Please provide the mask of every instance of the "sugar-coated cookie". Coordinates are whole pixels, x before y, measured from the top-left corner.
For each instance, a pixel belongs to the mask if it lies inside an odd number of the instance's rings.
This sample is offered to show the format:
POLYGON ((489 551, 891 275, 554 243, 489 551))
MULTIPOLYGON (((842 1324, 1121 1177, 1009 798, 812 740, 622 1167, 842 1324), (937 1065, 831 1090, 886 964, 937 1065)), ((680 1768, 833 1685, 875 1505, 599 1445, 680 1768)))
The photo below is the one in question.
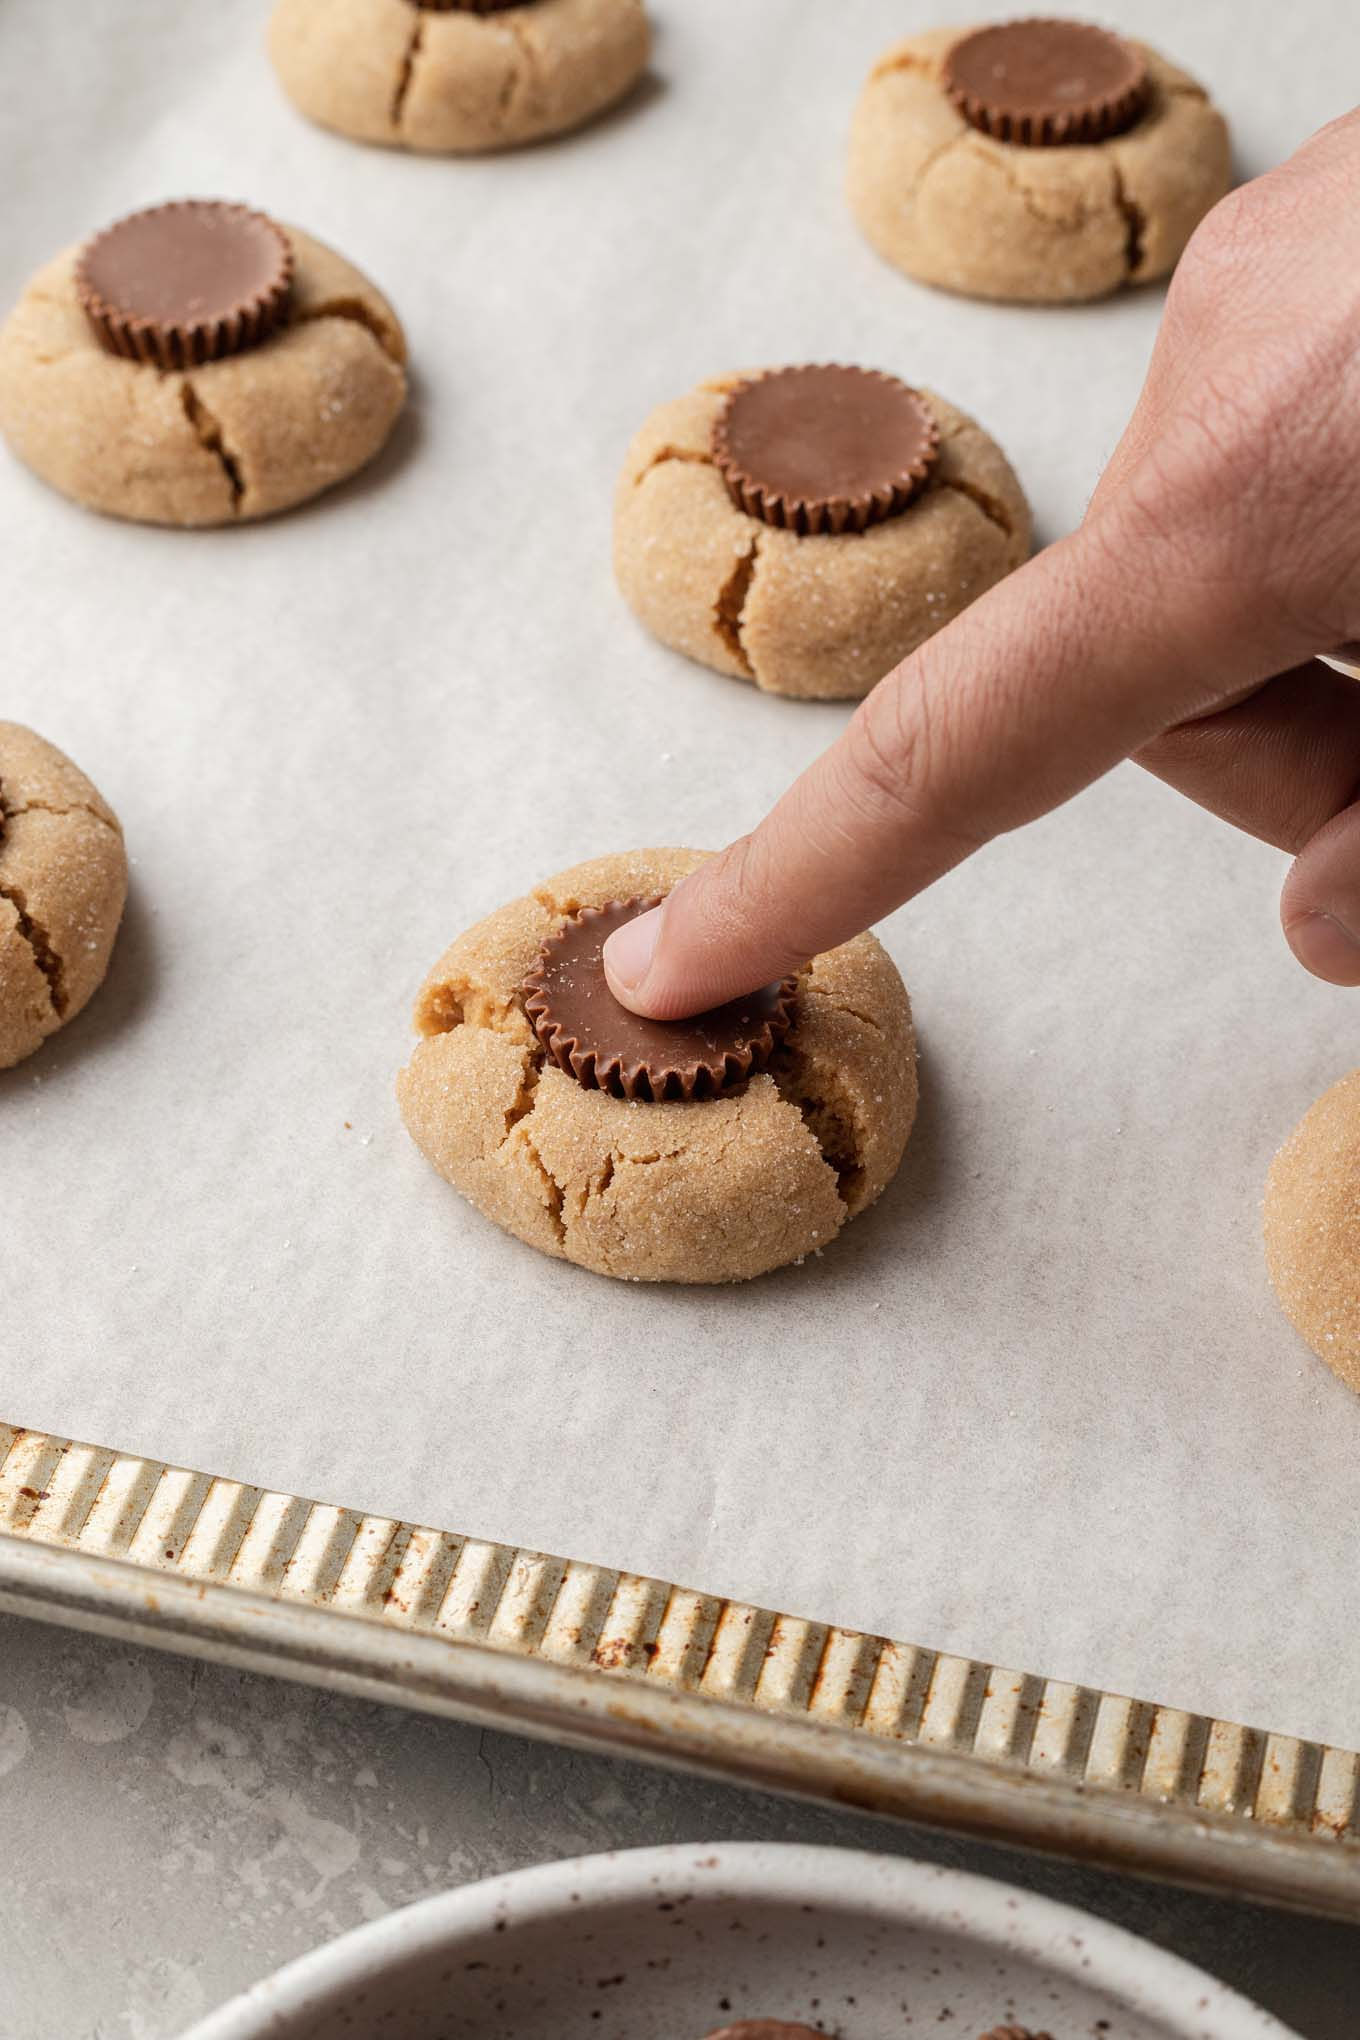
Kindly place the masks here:
POLYGON ((1080 24, 1037 21, 983 30, 938 29, 906 38, 883 54, 864 87, 852 121, 847 187, 850 206, 869 241, 888 261, 924 283, 983 298, 1044 302, 1085 301, 1171 272, 1196 225, 1230 187, 1229 135, 1223 118, 1194 79, 1149 47, 1080 24))
MULTIPOLYGON (((574 1060, 558 1039, 550 1054, 530 1017, 544 945, 609 902, 662 896, 703 861, 703 852, 642 850, 588 861, 551 879, 459 936, 425 980, 414 1015, 421 1038, 397 1085, 402 1114, 413 1139, 436 1169, 492 1221, 542 1251, 602 1274, 635 1280, 717 1283, 746 1279, 814 1253, 879 1195, 898 1167, 914 1118, 917 1095, 915 1041, 907 993, 886 951, 867 934, 813 960, 789 988, 789 1023, 766 1067, 719 1094, 651 1099, 587 1087, 555 1058, 574 1060)), ((598 1060, 584 1074, 602 1075, 598 1060)))
POLYGON ((63 754, 23 725, 0 721, 0 1069, 19 1063, 83 1009, 105 976, 127 895, 127 861, 118 819, 86 776, 63 754))
POLYGON ((406 398, 404 335, 391 306, 364 276, 336 253, 302 233, 238 206, 187 200, 134 215, 38 271, 0 332, 0 431, 23 462, 61 492, 91 509, 137 521, 188 527, 246 522, 289 508, 355 473, 382 447, 406 398))
POLYGON ((628 449, 615 495, 614 562, 617 585, 638 617, 660 641, 718 671, 788 696, 861 699, 891 667, 1029 556, 1032 533, 1030 508, 1007 458, 984 429, 942 397, 866 370, 815 367, 718 376, 649 415, 628 449))
POLYGON ((1337 1082, 1316 1101, 1274 1159, 1267 1181, 1264 1220, 1265 1243, 1269 1274, 1286 1315, 1308 1344, 1351 1388, 1360 1391, 1360 1069, 1337 1082))
POLYGON ((268 33, 274 67, 291 100, 313 121, 352 138, 425 152, 480 152, 519 145, 579 127, 622 98, 636 82, 648 60, 651 34, 641 0, 530 0, 509 7, 484 0, 278 0, 268 33))

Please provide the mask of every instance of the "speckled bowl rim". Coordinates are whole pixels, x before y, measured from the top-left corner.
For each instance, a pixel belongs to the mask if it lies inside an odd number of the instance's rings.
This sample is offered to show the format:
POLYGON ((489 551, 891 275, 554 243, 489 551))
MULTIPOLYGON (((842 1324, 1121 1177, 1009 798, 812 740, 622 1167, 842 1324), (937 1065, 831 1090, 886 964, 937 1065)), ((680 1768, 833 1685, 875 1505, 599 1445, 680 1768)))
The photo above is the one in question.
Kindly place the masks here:
POLYGON ((1199 1968, 1095 1916, 996 1880, 898 1857, 811 1845, 746 1842, 635 1849, 553 1861, 435 1895, 359 1928, 285 1966, 194 2026, 182 2040, 288 2040, 291 2020, 339 2010, 349 2003, 355 1989, 414 1958, 452 1952, 502 1925, 507 1952, 518 1929, 570 1914, 575 1923, 613 1908, 683 1896, 799 1907, 828 1905, 871 1922, 963 1936, 999 1953, 1028 1958, 1074 1986, 1103 1990, 1126 2013, 1161 2020, 1179 2040, 1299 2040, 1290 2029, 1199 1968))

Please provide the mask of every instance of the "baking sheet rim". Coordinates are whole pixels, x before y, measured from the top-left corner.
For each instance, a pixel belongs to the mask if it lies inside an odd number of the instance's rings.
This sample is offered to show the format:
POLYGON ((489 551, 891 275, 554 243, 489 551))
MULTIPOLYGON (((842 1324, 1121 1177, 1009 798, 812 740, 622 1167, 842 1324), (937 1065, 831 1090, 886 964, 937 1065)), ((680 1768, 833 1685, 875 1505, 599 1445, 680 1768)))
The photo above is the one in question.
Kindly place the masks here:
POLYGON ((1360 1754, 735 1603, 652 1579, 320 1504, 0 1423, 0 1610, 104 1633, 372 1698, 1068 1856, 1177 1881, 1360 1920, 1360 1754))

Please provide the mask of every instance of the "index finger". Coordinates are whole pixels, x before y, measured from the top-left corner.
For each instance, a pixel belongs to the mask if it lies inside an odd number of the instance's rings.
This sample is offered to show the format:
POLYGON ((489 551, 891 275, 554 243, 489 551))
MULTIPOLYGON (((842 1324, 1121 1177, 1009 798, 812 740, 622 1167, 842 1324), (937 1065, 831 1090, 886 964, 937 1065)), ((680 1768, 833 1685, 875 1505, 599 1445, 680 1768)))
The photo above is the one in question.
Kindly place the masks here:
POLYGON ((760 825, 690 877, 661 906, 613 936, 604 953, 609 980, 620 1001, 652 1017, 665 1020, 706 1009, 786 974, 815 954, 846 940, 928 885, 982 844, 1058 805, 1164 728, 1277 671, 1304 651, 1241 594, 1206 582, 1182 547, 1145 544, 1135 572, 1114 519, 1089 523, 999 584, 885 678, 859 708, 842 737, 799 778, 760 825))

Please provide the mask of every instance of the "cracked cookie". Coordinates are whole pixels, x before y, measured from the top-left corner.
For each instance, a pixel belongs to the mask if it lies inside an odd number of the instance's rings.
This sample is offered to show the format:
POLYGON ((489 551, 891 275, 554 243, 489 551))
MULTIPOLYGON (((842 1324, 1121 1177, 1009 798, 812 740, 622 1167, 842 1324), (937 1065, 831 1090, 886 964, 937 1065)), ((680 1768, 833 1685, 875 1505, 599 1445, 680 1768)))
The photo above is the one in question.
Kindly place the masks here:
POLYGON ((649 56, 651 32, 640 0, 429 0, 278 0, 269 28, 270 57, 286 92, 302 113, 321 125, 358 140, 435 153, 479 152, 511 147, 578 128, 623 97, 639 79, 649 56))
POLYGON ((525 1007, 541 952, 583 911, 662 896, 704 860, 704 852, 643 850, 591 860, 551 879, 459 936, 429 974, 415 1009, 418 1044, 397 1085, 407 1131, 436 1170, 496 1224, 542 1251, 599 1273, 632 1280, 720 1283, 748 1279, 816 1252, 878 1196, 897 1170, 914 1118, 917 1094, 915 1043, 908 997, 895 967, 875 938, 868 934, 814 959, 793 983, 791 1023, 762 1070, 718 1095, 649 1099, 589 1087, 549 1059, 525 1007))
POLYGON ((1337 1082, 1316 1101, 1275 1157, 1267 1180, 1264 1215, 1265 1248, 1270 1277, 1286 1316, 1312 1349, 1351 1388, 1360 1393, 1360 1069, 1337 1082))
POLYGON ((61 752, 24 726, 0 721, 0 1069, 22 1061, 85 1007, 105 976, 123 910, 127 886, 127 862, 119 822, 90 781, 61 752))
POLYGON ((867 80, 852 121, 847 186, 850 205, 863 232, 882 257, 922 282, 976 297, 1039 302, 1080 302, 1170 273, 1198 222, 1227 191, 1232 177, 1226 122, 1194 80, 1151 48, 1079 23, 1016 22, 985 30, 938 29, 909 37, 886 51, 867 80))
POLYGON ((406 398, 404 334, 390 306, 361 273, 324 245, 240 206, 187 200, 139 213, 52 261, 33 278, 0 333, 0 430, 18 457, 43 479, 87 508, 138 521, 185 527, 241 523, 292 507, 353 474, 381 449, 406 398))
POLYGON ((821 366, 715 377, 650 414, 628 449, 615 496, 614 565, 618 586, 635 614, 660 641, 712 668, 776 694, 811 698, 862 698, 896 663, 1029 556, 1032 535, 1029 505, 1002 450, 976 422, 935 394, 865 370, 821 366))

